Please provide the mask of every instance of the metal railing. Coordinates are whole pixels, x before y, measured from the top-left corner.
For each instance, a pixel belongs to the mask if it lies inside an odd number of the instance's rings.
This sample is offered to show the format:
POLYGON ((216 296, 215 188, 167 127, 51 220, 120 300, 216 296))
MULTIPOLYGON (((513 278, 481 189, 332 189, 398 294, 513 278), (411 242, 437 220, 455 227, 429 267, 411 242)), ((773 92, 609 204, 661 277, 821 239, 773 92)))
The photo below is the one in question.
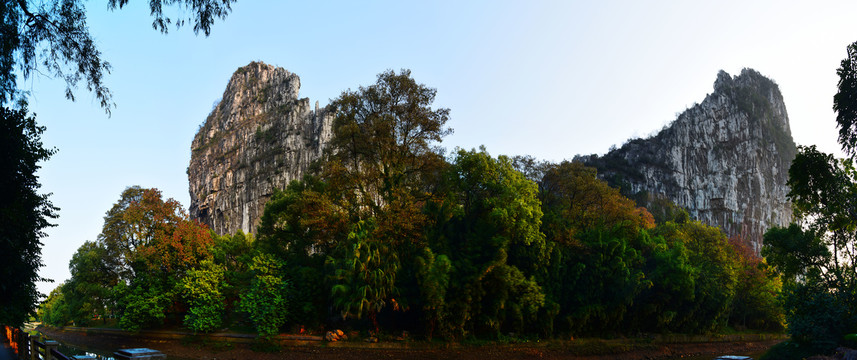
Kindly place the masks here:
MULTIPOLYGON (((4 334, 10 345, 14 350, 19 360, 65 360, 96 359, 91 354, 71 356, 64 354, 58 350, 59 343, 55 341, 43 339, 38 336, 32 335, 16 327, 4 326, 0 325, 4 331, 0 333, 4 334)), ((165 355, 159 351, 146 348, 134 348, 132 349, 121 349, 116 351, 113 356, 117 359, 166 359, 165 355)))
POLYGON ((49 360, 70 360, 71 358, 58 350, 58 342, 51 340, 47 340, 41 341, 37 336, 32 336, 26 332, 16 327, 4 326, 6 337, 19 359, 40 360, 40 359, 49 360))

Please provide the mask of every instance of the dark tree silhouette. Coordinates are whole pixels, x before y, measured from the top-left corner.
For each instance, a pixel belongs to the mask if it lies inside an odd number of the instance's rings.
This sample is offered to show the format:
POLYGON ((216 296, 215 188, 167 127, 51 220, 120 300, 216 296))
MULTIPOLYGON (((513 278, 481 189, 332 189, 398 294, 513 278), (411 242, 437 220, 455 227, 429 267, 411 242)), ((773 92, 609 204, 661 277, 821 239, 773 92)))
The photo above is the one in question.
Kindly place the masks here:
POLYGON ((43 148, 40 137, 45 128, 36 126, 34 118, 26 116, 26 109, 12 110, 0 106, 0 225, 0 288, 0 324, 19 325, 26 321, 33 312, 40 296, 34 283, 43 280, 38 274, 38 269, 43 265, 41 259, 41 238, 45 236, 43 229, 50 226, 49 219, 56 218, 56 208, 50 202, 47 195, 41 195, 37 193, 40 186, 36 172, 40 167, 37 162, 47 160, 56 150, 43 148))

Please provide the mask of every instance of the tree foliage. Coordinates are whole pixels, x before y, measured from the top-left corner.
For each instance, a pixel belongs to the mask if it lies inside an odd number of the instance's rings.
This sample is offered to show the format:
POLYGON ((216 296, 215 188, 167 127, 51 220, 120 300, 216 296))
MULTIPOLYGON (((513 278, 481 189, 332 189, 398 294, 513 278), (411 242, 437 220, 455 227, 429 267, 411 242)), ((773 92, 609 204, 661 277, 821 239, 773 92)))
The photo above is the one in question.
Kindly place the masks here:
POLYGON ((107 256, 106 249, 99 243, 87 241, 76 251, 69 263, 71 277, 62 287, 63 295, 70 308, 70 318, 75 324, 84 326, 90 323, 93 319, 105 317, 111 304, 111 289, 118 284, 118 279, 115 274, 111 272, 105 260, 107 256))
POLYGON ((6 294, 0 298, 0 323, 16 325, 20 325, 34 312, 40 296, 36 288, 35 282, 43 280, 38 274, 38 269, 43 265, 41 257, 41 239, 45 236, 43 229, 53 225, 48 221, 57 217, 57 210, 48 199, 48 195, 38 194, 40 186, 36 172, 40 167, 39 162, 47 160, 56 150, 45 149, 40 138, 45 128, 37 126, 34 117, 26 117, 26 109, 12 110, 0 106, 0 190, 0 223, 0 269, 0 293, 6 294))
POLYGON ((844 334, 857 331, 853 325, 857 319, 857 297, 857 269, 857 219, 854 205, 857 198, 857 173, 850 159, 837 159, 810 146, 801 148, 789 171, 789 198, 793 204, 797 221, 786 228, 772 228, 765 235, 762 253, 784 278, 786 292, 784 304, 789 333, 799 342, 823 350, 830 350, 840 343, 844 334))
POLYGON ((545 237, 539 232, 541 212, 536 185, 514 169, 509 158, 503 156, 494 159, 483 148, 480 152, 459 150, 445 176, 445 200, 434 204, 430 210, 439 228, 428 237, 431 250, 447 256, 452 263, 451 278, 456 279, 449 286, 445 307, 448 312, 437 318, 443 320, 442 331, 449 336, 457 337, 478 333, 496 336, 503 330, 520 331, 527 320, 533 319, 544 303, 544 295, 539 284, 534 279, 534 270, 546 261, 545 237))
POLYGON ((677 310, 679 318, 674 320, 676 329, 686 332, 700 331, 709 332, 720 330, 727 324, 736 290, 738 275, 738 266, 734 249, 730 246, 726 237, 720 230, 697 221, 690 221, 682 224, 666 223, 654 233, 664 237, 668 243, 681 243, 688 251, 688 261, 694 268, 692 301, 685 303, 677 310))
POLYGON ((106 214, 103 229, 96 242, 86 242, 77 250, 69 264, 72 278, 62 286, 63 301, 68 304, 67 319, 84 325, 93 319, 114 316, 119 317, 119 326, 131 330, 160 325, 166 320, 185 318, 184 313, 189 311, 187 325, 196 331, 211 331, 217 326, 215 313, 222 310, 222 304, 201 304, 219 298, 222 287, 223 265, 214 264, 211 250, 215 245, 209 230, 190 220, 178 203, 172 199, 163 199, 160 191, 133 186, 124 190, 117 202, 106 214), (205 284, 204 280, 218 279, 216 284, 205 284))
POLYGON ((287 320, 288 294, 290 290, 289 283, 281 277, 281 272, 284 264, 271 256, 266 254, 261 254, 253 257, 250 269, 253 277, 248 291, 241 295, 240 306, 241 310, 249 315, 260 335, 264 337, 269 337, 277 334, 279 327, 287 320))
POLYGON ((842 60, 840 66, 837 70, 837 74, 839 77, 838 86, 838 90, 833 99, 833 109, 837 114, 836 120, 839 131, 838 140, 841 145, 843 150, 853 156, 857 155, 857 42, 847 45, 847 54, 846 58, 842 60))
POLYGON ((396 310, 399 306, 395 298, 398 291, 396 287, 396 276, 400 266, 398 256, 389 244, 371 238, 375 226, 371 221, 367 222, 362 221, 357 223, 352 231, 348 236, 344 256, 338 259, 332 257, 328 258, 328 262, 333 268, 333 286, 331 290, 331 296, 335 307, 341 311, 343 318, 350 316, 360 319, 365 313, 378 331, 378 326, 376 318, 378 312, 389 304, 396 310))
POLYGON ((730 239, 730 243, 736 251, 735 253, 738 265, 738 280, 730 316, 730 323, 737 327, 744 328, 764 329, 776 331, 784 330, 784 319, 781 300, 780 296, 783 290, 781 277, 768 263, 766 259, 759 257, 741 238, 730 239))
MULTIPOLYGON (((0 105, 4 105, 16 99, 25 99, 24 95, 17 87, 16 66, 25 80, 34 74, 43 74, 62 79, 66 84, 65 96, 74 101, 74 90, 80 82, 84 82, 88 91, 92 92, 108 114, 112 104, 111 93, 104 83, 104 74, 110 72, 111 66, 103 59, 87 26, 84 2, 80 0, 55 0, 43 1, 21 0, 9 0, 0 2, 0 17, 4 21, 0 25, 0 105)), ((166 33, 170 25, 181 26, 188 22, 192 23, 195 33, 203 32, 207 37, 215 18, 224 19, 231 10, 231 5, 235 0, 154 0, 149 2, 154 28, 166 33), (178 16, 165 14, 164 7, 179 8, 178 16)), ((122 8, 129 0, 109 0, 108 5, 110 9, 122 8)))
POLYGON ((727 325, 771 329, 782 323, 779 277, 738 242, 730 243, 719 230, 692 220, 674 204, 659 198, 661 221, 600 179, 594 169, 575 162, 553 164, 526 157, 491 156, 485 149, 457 150, 447 158, 437 144, 449 131, 444 128, 449 110, 430 108, 436 91, 415 82, 408 71, 390 72, 381 73, 376 84, 334 99, 335 124, 332 144, 311 173, 272 194, 255 235, 240 233, 215 236, 189 220, 179 205, 153 189, 128 188, 105 217, 105 225, 97 243, 81 247, 72 264, 75 275, 42 309, 56 324, 80 318, 68 308, 86 294, 94 294, 85 314, 116 314, 122 327, 133 329, 184 324, 190 331, 207 332, 223 327, 253 325, 262 337, 272 336, 287 328, 316 331, 326 328, 364 330, 376 335, 403 331, 452 339, 573 335, 625 335, 643 332, 717 332, 727 325), (107 288, 108 301, 96 301, 107 288), (92 287, 71 286, 87 282, 98 283, 92 287), (92 272, 106 268, 102 278, 92 272))
POLYGON ((220 329, 225 311, 225 299, 223 291, 225 276, 225 270, 223 266, 216 264, 211 260, 203 260, 198 268, 190 270, 181 282, 182 294, 188 303, 189 308, 184 320, 185 325, 190 329, 196 332, 211 332, 220 329))
POLYGON ((366 207, 371 216, 378 215, 382 206, 391 203, 399 192, 420 196, 426 193, 425 182, 443 161, 435 145, 452 131, 445 127, 450 109, 431 109, 437 91, 418 83, 411 78, 409 70, 403 70, 398 74, 390 70, 379 74, 376 84, 353 91, 345 91, 330 104, 335 110, 332 139, 328 146, 329 154, 325 178, 333 180, 331 184, 341 187, 343 194, 350 197, 355 208, 366 207))

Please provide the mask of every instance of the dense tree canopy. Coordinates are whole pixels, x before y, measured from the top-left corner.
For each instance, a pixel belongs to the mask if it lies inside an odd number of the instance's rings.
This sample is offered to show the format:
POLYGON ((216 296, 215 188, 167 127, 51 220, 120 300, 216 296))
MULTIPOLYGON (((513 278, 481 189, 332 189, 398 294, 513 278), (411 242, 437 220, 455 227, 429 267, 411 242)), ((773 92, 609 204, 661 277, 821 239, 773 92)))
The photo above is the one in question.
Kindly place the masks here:
POLYGON ((182 325, 196 332, 210 332, 222 327, 253 328, 264 338, 289 330, 354 329, 376 336, 406 331, 429 338, 436 336, 452 339, 608 334, 623 335, 641 332, 716 332, 728 325, 759 328, 782 326, 778 298, 780 283, 756 256, 728 240, 719 230, 692 220, 672 203, 657 225, 652 215, 600 179, 595 170, 574 162, 552 164, 525 157, 491 156, 485 149, 457 150, 447 157, 437 145, 446 133, 447 109, 431 109, 435 91, 415 82, 408 71, 381 73, 376 84, 333 100, 336 113, 333 141, 313 173, 271 194, 255 236, 242 233, 214 236, 188 220, 179 205, 153 189, 128 188, 106 216, 104 229, 96 242, 81 247, 72 264, 76 275, 43 305, 43 318, 49 323, 85 322, 69 305, 78 303, 84 314, 116 314, 119 325, 129 329, 182 325), (99 266, 108 269, 106 277, 93 276, 99 266), (89 303, 81 302, 81 294, 93 294, 89 303), (71 286, 86 282, 99 283, 90 287, 71 286))

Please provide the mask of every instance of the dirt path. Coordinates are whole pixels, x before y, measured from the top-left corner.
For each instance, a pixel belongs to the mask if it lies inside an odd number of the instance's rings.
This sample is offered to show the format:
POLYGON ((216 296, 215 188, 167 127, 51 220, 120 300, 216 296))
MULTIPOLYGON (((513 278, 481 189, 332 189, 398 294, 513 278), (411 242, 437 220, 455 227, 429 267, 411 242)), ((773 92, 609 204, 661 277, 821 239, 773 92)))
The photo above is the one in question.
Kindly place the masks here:
POLYGON ((300 345, 285 345, 275 352, 257 352, 252 350, 252 344, 236 343, 207 343, 168 339, 150 339, 118 334, 91 334, 51 329, 40 329, 46 335, 61 342, 93 349, 112 349, 144 347, 160 350, 171 358, 194 359, 262 359, 458 359, 493 360, 542 359, 580 359, 591 360, 614 359, 625 360, 666 359, 690 356, 757 353, 766 350, 782 339, 761 341, 664 344, 648 344, 633 347, 630 351, 607 350, 610 354, 592 355, 581 355, 596 352, 591 349, 580 349, 571 342, 566 347, 536 344, 472 346, 453 345, 446 348, 428 347, 410 348, 404 345, 393 348, 368 348, 361 344, 332 344, 317 342, 300 345))

